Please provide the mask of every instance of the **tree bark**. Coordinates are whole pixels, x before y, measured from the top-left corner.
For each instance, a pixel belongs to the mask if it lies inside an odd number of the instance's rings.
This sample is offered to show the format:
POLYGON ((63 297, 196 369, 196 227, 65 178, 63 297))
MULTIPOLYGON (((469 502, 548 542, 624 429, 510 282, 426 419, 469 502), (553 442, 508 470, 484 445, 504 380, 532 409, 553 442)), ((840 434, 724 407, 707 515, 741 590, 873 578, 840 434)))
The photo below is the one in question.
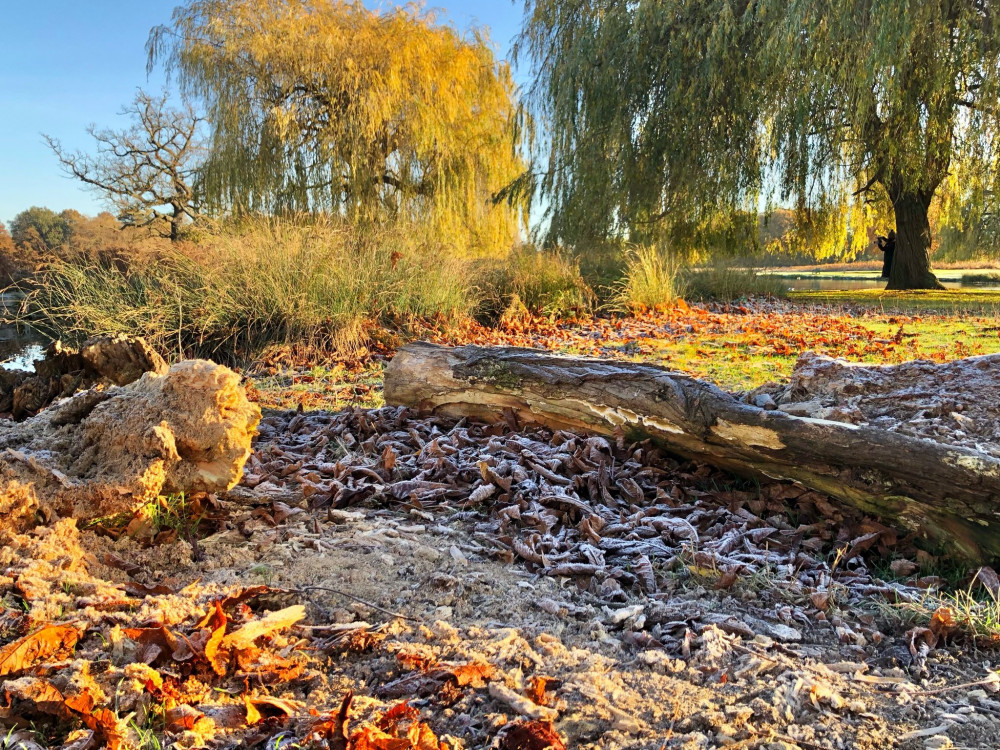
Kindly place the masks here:
POLYGON ((894 202, 897 237, 896 248, 887 290, 943 289, 944 287, 932 272, 930 266, 931 231, 928 214, 933 193, 926 195, 911 193, 902 193, 894 202))
POLYGON ((906 436, 870 427, 799 417, 746 405, 712 385, 651 365, 563 357, 531 349, 466 347, 452 349, 424 343, 403 347, 386 371, 385 393, 388 404, 408 406, 424 413, 472 417, 495 421, 514 416, 520 423, 608 435, 621 428, 631 438, 652 438, 675 454, 714 465, 737 474, 797 482, 917 533, 931 544, 961 558, 978 561, 1000 557, 1000 460, 966 449, 906 436))
POLYGON ((171 242, 177 242, 180 238, 182 219, 183 221, 183 209, 177 204, 172 204, 172 214, 169 219, 170 225, 170 236, 169 238, 171 242))

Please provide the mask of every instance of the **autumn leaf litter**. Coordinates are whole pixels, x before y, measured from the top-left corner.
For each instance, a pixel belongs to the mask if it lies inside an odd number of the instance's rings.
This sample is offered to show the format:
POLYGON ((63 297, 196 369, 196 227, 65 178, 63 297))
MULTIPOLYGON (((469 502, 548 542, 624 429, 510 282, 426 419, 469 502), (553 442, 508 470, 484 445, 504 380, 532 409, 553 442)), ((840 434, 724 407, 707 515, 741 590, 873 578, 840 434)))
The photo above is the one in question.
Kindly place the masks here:
POLYGON ((55 748, 166 746, 178 747, 477 748, 659 748, 768 747, 778 748, 993 747, 1000 720, 990 645, 963 641, 963 628, 933 593, 941 581, 919 570, 933 563, 892 530, 792 484, 749 486, 707 467, 676 462, 649 444, 411 416, 403 409, 337 413, 275 413, 265 418, 242 485, 224 497, 195 499, 211 522, 171 533, 128 523, 129 534, 103 523, 81 530, 70 520, 7 539, 0 556, 3 592, 0 716, 13 741, 55 748), (904 622, 895 608, 902 602, 929 608, 929 622, 904 622), (893 555, 897 577, 887 582, 868 565, 893 555))

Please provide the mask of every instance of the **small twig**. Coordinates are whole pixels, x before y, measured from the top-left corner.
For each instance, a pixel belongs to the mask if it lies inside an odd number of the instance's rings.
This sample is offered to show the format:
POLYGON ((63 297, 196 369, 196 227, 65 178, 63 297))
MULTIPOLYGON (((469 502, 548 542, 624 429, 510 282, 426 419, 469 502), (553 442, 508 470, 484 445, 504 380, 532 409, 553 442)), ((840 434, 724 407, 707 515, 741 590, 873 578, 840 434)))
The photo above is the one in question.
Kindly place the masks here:
POLYGON ((936 689, 926 690, 910 693, 914 696, 927 696, 941 694, 950 691, 992 685, 996 686, 1000 685, 1000 681, 994 673, 989 677, 982 680, 955 685, 941 687, 936 689))
POLYGON ((340 590, 334 589, 329 587, 315 586, 310 586, 288 590, 297 593, 306 593, 310 591, 319 591, 331 593, 350 599, 370 607, 385 614, 401 619, 416 622, 421 622, 420 618, 411 617, 385 608, 366 600, 340 590))

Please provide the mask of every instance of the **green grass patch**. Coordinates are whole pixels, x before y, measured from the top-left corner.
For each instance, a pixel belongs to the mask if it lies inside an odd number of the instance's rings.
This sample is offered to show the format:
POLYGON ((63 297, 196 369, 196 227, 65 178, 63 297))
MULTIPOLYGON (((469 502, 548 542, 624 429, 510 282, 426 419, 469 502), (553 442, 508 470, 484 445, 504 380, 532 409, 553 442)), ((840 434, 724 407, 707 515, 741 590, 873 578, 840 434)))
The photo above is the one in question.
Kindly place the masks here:
POLYGON ((841 307, 856 306, 876 311, 891 312, 943 312, 947 313, 962 312, 996 314, 1000 309, 1000 290, 987 289, 889 291, 876 289, 866 290, 843 290, 795 291, 787 293, 790 299, 797 302, 841 307))

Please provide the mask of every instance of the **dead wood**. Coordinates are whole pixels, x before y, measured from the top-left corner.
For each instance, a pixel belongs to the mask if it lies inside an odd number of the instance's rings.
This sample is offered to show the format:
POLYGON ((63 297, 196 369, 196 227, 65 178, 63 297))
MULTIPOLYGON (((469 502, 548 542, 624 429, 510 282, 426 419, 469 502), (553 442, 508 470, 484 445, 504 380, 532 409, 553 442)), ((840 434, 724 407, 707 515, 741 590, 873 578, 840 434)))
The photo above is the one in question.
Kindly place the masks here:
POLYGON ((237 483, 250 450, 250 442, 260 418, 259 407, 248 402, 235 372, 207 361, 189 361, 176 364, 163 374, 150 373, 128 385, 89 390, 69 398, 24 422, 0 421, 0 517, 3 529, 20 530, 56 515, 86 519, 129 511, 163 493, 224 491, 237 483))
POLYGON ((745 404, 714 386, 654 365, 565 357, 541 351, 510 348, 446 347, 420 343, 404 347, 386 369, 386 403, 412 407, 424 413, 475 417, 493 421, 517 419, 518 423, 609 435, 620 432, 630 437, 652 437, 678 455, 696 459, 742 475, 794 481, 909 529, 956 556, 976 560, 1000 557, 1000 522, 995 511, 1000 494, 1000 460, 979 451, 862 425, 796 416, 745 404))
POLYGON ((95 337, 88 340, 77 350, 64 348, 59 341, 54 342, 46 349, 44 357, 34 363, 34 371, 0 371, 0 413, 7 413, 19 420, 34 415, 55 401, 99 384, 125 385, 137 380, 146 372, 165 373, 168 368, 167 363, 144 339, 120 335, 95 337))

